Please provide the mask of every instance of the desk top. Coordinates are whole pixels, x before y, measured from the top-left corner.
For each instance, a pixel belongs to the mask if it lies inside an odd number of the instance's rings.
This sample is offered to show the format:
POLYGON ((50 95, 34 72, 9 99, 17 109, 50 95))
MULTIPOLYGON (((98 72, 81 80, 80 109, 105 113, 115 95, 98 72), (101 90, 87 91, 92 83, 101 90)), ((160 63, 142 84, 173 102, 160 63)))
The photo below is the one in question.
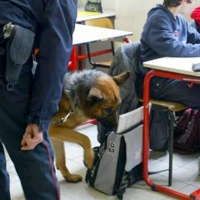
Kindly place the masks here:
POLYGON ((104 28, 92 26, 84 25, 80 24, 76 24, 75 29, 73 36, 73 45, 79 45, 101 41, 114 40, 122 38, 125 38, 126 36, 130 36, 134 33, 131 32, 119 30, 114 29, 104 28))
POLYGON ((89 12, 85 11, 82 9, 78 9, 77 18, 76 22, 78 23, 82 23, 86 21, 95 19, 104 18, 112 18, 112 17, 114 18, 115 17, 115 13, 114 12, 109 10, 105 10, 103 13, 93 12, 89 12))
POLYGON ((194 72, 192 69, 192 65, 198 63, 200 63, 200 57, 190 57, 186 58, 178 57, 165 57, 157 59, 156 59, 149 61, 143 63, 144 67, 170 72, 171 72, 188 75, 196 76, 200 77, 200 72, 194 72))

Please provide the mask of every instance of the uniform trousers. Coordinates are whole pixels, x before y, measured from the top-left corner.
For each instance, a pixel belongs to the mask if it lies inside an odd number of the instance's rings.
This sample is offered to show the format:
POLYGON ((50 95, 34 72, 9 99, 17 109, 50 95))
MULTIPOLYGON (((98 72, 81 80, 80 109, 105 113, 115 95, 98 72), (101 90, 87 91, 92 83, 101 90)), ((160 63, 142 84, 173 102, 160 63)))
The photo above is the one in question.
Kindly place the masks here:
MULTIPOLYGON (((21 150, 21 141, 27 125, 26 119, 29 107, 33 74, 31 70, 32 62, 27 62, 23 67, 18 83, 11 92, 7 90, 3 72, 5 70, 0 70, 0 200, 10 200, 10 184, 9 175, 6 169, 6 161, 4 151, 2 144, 4 145, 14 165, 21 182, 24 193, 27 200, 59 200, 59 185, 55 174, 54 161, 54 155, 51 143, 49 139, 48 132, 44 132, 44 138, 43 142, 37 145, 34 150, 24 151, 21 150)), ((0 69, 5 68, 5 59, 0 58, 0 69)))

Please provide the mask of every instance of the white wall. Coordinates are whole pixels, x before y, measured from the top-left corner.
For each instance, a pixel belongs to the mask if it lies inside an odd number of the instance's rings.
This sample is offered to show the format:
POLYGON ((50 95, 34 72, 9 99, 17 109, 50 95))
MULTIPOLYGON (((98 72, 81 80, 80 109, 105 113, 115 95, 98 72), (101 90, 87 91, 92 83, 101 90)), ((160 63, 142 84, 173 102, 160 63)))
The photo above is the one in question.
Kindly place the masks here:
POLYGON ((116 29, 120 29, 124 30, 131 31, 133 32, 133 36, 131 38, 133 41, 138 40, 139 40, 143 26, 144 22, 145 22, 148 10, 156 4, 161 2, 163 1, 149 0, 115 0, 115 11, 116 15, 115 26, 116 29), (123 1, 123 5, 122 3, 123 1))

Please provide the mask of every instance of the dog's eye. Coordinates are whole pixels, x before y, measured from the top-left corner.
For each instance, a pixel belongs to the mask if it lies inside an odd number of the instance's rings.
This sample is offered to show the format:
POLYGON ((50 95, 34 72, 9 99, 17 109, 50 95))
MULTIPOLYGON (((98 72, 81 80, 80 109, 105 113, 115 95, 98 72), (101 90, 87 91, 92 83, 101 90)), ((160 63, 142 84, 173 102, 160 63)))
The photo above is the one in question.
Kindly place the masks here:
POLYGON ((105 108, 103 109, 107 114, 111 114, 112 112, 112 108, 105 108))

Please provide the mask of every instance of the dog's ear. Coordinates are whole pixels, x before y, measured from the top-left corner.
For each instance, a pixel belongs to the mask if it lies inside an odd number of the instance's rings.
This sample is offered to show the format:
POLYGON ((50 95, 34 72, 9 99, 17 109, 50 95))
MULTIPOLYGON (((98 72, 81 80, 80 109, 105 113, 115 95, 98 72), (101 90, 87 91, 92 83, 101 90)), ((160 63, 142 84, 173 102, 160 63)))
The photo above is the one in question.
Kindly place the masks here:
POLYGON ((121 85, 130 77, 131 72, 132 71, 129 70, 125 71, 120 74, 116 76, 111 77, 113 78, 113 79, 116 83, 116 84, 120 86, 121 85))
POLYGON ((94 103, 98 102, 103 100, 104 98, 101 92, 98 88, 92 87, 89 92, 87 97, 87 101, 88 100, 94 103))

